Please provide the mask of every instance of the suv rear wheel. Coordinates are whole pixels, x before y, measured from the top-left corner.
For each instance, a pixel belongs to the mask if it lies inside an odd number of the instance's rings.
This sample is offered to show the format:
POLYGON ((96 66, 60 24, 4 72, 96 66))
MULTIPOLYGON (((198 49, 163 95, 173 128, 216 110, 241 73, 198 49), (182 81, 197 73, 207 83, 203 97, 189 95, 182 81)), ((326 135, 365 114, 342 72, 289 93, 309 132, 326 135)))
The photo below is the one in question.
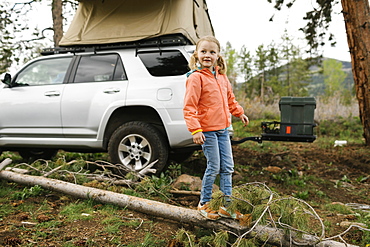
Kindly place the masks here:
POLYGON ((152 162, 158 160, 152 168, 156 169, 157 176, 163 169, 166 166, 168 158, 168 148, 165 140, 158 130, 149 124, 143 122, 133 121, 122 125, 113 133, 109 141, 108 148, 108 153, 110 157, 110 161, 115 164, 121 164, 131 170, 140 171, 146 167, 152 162))

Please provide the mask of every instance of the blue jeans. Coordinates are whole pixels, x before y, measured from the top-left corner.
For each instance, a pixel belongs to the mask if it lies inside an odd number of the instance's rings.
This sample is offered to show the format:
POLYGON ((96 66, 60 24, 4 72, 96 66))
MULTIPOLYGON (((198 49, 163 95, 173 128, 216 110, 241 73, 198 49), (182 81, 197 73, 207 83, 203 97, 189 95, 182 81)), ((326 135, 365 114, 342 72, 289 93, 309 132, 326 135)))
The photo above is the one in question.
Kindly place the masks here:
MULTIPOLYGON (((202 146, 203 152, 207 160, 207 167, 203 177, 202 184, 200 203, 203 204, 211 200, 212 192, 212 187, 218 174, 220 175, 220 190, 226 195, 231 195, 232 191, 232 174, 234 171, 234 165, 232 151, 230 138, 228 130, 221 130, 217 131, 202 132, 206 139, 204 144, 202 146)), ((230 200, 227 196, 226 199, 228 201, 230 200)))

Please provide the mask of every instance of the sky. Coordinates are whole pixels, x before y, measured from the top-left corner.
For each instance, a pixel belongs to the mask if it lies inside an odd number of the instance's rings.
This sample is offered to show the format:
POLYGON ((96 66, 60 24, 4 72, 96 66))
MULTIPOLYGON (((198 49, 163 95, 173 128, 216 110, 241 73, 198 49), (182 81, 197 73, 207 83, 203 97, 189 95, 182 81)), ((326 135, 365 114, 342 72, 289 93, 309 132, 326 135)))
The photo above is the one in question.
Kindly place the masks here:
MULTIPOLYGON (((243 45, 253 54, 259 45, 263 44, 267 46, 273 41, 277 44, 281 43, 281 37, 287 29, 288 36, 293 38, 293 43, 304 51, 306 46, 303 33, 297 29, 306 26, 303 17, 307 11, 312 10, 313 4, 317 0, 304 0, 296 1, 291 9, 283 8, 283 11, 278 11, 273 8, 273 4, 268 3, 267 0, 208 0, 207 3, 212 24, 214 28, 216 39, 217 37, 224 48, 227 42, 231 43, 232 47, 239 51, 243 45), (269 18, 274 15, 274 21, 270 23, 269 18)), ((330 30, 335 36, 337 43, 336 47, 332 47, 328 45, 324 47, 323 52, 325 57, 332 58, 344 61, 350 61, 343 17, 340 12, 341 8, 340 4, 337 4, 332 15, 333 21, 331 24, 330 30)), ((44 5, 37 7, 32 16, 29 17, 31 23, 36 26, 41 30, 51 26, 51 18, 50 7, 44 5)), ((24 0, 7 0, 10 2, 21 2, 24 0)), ((50 40, 53 34, 50 34, 50 40)))
MULTIPOLYGON (((291 9, 284 8, 280 11, 274 10, 273 5, 267 2, 267 0, 208 0, 207 3, 209 12, 216 37, 224 47, 228 41, 238 51, 244 45, 247 49, 253 53, 260 44, 268 45, 273 41, 277 44, 281 42, 281 37, 287 29, 288 36, 293 38, 293 43, 304 50, 305 45, 303 32, 298 29, 304 27, 306 23, 303 19, 306 12, 313 9, 313 4, 317 0, 304 0, 296 1, 291 9), (270 23, 269 19, 274 15, 274 21, 270 23)), ((350 57, 343 18, 341 12, 341 5, 337 3, 332 14, 332 22, 329 30, 335 35, 336 47, 331 47, 329 44, 324 47, 323 52, 325 57, 332 58, 344 61, 350 61, 350 57)))

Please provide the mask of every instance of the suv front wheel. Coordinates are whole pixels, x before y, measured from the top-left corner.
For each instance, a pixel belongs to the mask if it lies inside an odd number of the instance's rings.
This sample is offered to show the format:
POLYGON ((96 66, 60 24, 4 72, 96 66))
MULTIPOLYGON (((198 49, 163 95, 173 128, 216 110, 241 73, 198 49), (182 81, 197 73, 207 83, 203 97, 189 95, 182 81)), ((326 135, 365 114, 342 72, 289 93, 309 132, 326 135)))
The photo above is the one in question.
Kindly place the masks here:
POLYGON ((129 122, 122 125, 114 131, 109 141, 108 148, 108 153, 110 157, 110 161, 114 164, 121 164, 131 170, 138 172, 145 168, 152 162, 158 160, 152 168, 156 169, 157 176, 163 169, 166 166, 168 158, 168 149, 166 141, 158 130, 149 124, 143 122, 133 121, 134 122, 129 122))

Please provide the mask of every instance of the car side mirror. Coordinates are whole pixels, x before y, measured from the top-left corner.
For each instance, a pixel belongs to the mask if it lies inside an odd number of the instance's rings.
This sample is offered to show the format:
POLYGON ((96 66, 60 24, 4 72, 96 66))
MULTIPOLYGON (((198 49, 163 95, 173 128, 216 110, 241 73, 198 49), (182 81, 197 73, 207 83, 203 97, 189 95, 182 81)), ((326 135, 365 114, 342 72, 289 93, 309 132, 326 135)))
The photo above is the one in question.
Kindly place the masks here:
POLYGON ((2 82, 10 87, 12 87, 11 82, 11 75, 8 73, 6 73, 3 80, 2 81, 2 82))

